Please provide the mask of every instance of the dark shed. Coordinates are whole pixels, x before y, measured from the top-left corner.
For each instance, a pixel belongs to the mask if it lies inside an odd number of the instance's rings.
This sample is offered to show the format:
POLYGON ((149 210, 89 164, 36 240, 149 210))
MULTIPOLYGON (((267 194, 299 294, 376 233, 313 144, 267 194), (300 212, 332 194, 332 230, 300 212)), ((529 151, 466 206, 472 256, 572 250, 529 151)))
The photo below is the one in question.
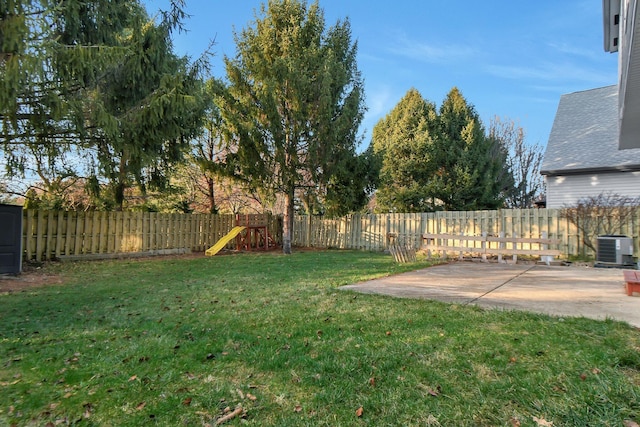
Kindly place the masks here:
POLYGON ((0 274, 19 274, 21 270, 22 238, 22 216, 23 210, 21 206, 0 204, 0 274))

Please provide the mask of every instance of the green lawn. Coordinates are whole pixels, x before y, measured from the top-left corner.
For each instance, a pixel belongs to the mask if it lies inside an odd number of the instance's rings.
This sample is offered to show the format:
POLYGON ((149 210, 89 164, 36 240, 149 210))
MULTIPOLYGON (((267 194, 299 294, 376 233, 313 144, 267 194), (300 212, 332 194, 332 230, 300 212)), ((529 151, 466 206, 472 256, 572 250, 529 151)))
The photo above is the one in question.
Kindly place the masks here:
POLYGON ((193 258, 70 263, 46 267, 63 275, 67 284, 0 296, 0 425, 210 426, 240 406, 243 411, 223 425, 288 426, 426 426, 542 426, 621 426, 626 422, 640 422, 640 332, 622 323, 486 310, 464 306, 338 291, 338 286, 419 266, 396 266, 388 255, 361 252, 299 252, 291 256, 271 253, 193 258))

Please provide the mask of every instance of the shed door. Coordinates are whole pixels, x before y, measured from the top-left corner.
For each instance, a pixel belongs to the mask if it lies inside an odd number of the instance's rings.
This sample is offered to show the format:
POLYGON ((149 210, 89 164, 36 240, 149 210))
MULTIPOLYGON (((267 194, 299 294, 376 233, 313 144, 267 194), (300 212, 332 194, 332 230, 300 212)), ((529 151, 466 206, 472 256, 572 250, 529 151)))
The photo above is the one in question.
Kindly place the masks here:
POLYGON ((22 207, 18 206, 0 205, 0 274, 10 273, 17 274, 21 272, 21 246, 22 224, 22 207))

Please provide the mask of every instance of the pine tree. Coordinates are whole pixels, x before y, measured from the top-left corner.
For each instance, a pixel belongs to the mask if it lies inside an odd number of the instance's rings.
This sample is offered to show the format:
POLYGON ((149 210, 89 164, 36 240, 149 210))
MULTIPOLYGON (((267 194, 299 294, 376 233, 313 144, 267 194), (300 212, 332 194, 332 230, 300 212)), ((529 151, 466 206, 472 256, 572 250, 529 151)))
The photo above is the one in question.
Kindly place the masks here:
POLYGON ((432 154, 434 125, 436 118, 435 106, 425 100, 416 89, 411 89, 407 93, 387 116, 377 123, 373 131, 372 148, 381 165, 379 186, 376 194, 377 210, 382 211, 415 212, 434 211, 434 199, 430 194, 432 176, 436 172, 432 154))
POLYGON ((369 202, 369 194, 372 190, 372 181, 371 173, 373 166, 372 164, 373 160, 369 152, 365 151, 364 153, 358 155, 353 152, 344 153, 337 157, 341 163, 333 168, 333 172, 326 185, 325 193, 323 201, 323 214, 329 217, 341 217, 354 212, 360 211, 369 202))
POLYGON ((139 186, 143 194, 147 187, 162 189, 168 184, 167 174, 190 147, 189 142, 200 130, 206 106, 206 98, 198 67, 189 65, 185 58, 179 58, 172 51, 170 23, 164 22, 157 24, 149 20, 143 15, 138 25, 134 26, 122 43, 128 53, 120 62, 104 69, 104 77, 90 94, 91 115, 88 120, 95 125, 90 133, 90 140, 96 147, 97 174, 109 180, 109 194, 118 210, 123 209, 125 189, 135 184, 139 186))
POLYGON ((437 167, 432 186, 432 195, 441 201, 445 210, 466 210, 495 209, 503 206, 505 193, 512 185, 512 179, 506 167, 506 151, 499 141, 487 137, 479 117, 474 107, 467 102, 458 89, 454 87, 449 93, 441 106, 438 119, 439 129, 433 153, 437 167))
POLYGON ((356 133, 363 116, 362 80, 356 64, 357 45, 352 42, 349 21, 338 22, 329 29, 325 28, 324 14, 317 2, 308 6, 300 0, 270 0, 267 6, 263 5, 254 25, 235 35, 237 50, 236 58, 225 58, 229 87, 218 100, 229 135, 227 140, 237 142, 237 150, 229 161, 235 167, 236 176, 244 177, 251 188, 258 188, 270 193, 283 195, 285 202, 283 229, 283 253, 291 253, 294 207, 297 190, 307 191, 319 188, 327 183, 340 162, 336 160, 341 154, 352 150, 356 142, 356 133))
POLYGON ((131 17, 138 15, 142 7, 137 2, 118 0, 99 0, 88 2, 77 0, 58 1, 50 0, 11 0, 0 3, 0 143, 7 157, 17 164, 21 159, 13 155, 12 146, 24 144, 49 145, 81 142, 86 135, 85 116, 83 108, 87 90, 96 84, 103 66, 118 60, 123 53, 118 40, 123 29, 129 26, 131 17))
MULTIPOLYGON (((97 174, 111 181, 116 206, 122 206, 122 190, 135 181, 144 184, 162 182, 162 169, 178 158, 182 149, 197 127, 202 109, 199 97, 198 67, 191 66, 183 59, 175 57, 171 51, 170 32, 181 25, 180 20, 184 17, 181 0, 171 0, 171 10, 161 13, 159 23, 151 22, 139 1, 123 0, 97 0, 89 2, 80 0, 10 0, 0 4, 0 149, 10 168, 19 172, 30 158, 25 153, 45 153, 63 156, 69 150, 83 150, 84 158, 99 164, 97 174)), ((99 188, 97 178, 89 179, 92 188, 99 188)))

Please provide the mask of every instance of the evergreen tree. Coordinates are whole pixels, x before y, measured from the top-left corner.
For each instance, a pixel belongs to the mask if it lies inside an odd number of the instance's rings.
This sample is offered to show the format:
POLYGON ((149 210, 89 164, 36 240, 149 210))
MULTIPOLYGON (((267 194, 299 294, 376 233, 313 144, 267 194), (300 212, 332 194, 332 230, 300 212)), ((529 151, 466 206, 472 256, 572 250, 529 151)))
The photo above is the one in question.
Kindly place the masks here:
MULTIPOLYGON (((182 0, 170 0, 171 10, 162 13, 159 23, 150 22, 140 1, 118 0, 97 0, 89 2, 78 0, 25 0, 0 2, 0 149, 10 169, 22 171, 30 153, 56 154, 62 158, 72 146, 75 150, 84 150, 85 159, 91 159, 99 165, 99 175, 111 180, 116 206, 122 207, 123 189, 135 181, 144 184, 162 182, 162 169, 179 157, 182 148, 198 126, 198 116, 201 112, 197 69, 171 53, 170 32, 179 26, 183 17, 182 0)), ((101 187, 95 177, 88 181, 95 190, 101 187)))
POLYGON ((324 13, 317 2, 308 6, 300 0, 269 0, 267 7, 263 4, 253 26, 235 35, 237 50, 236 58, 225 58, 229 89, 222 94, 219 104, 229 134, 227 140, 237 144, 237 150, 229 159, 236 175, 244 178, 252 188, 261 189, 272 194, 281 194, 285 201, 283 228, 283 253, 291 253, 295 196, 298 189, 306 191, 319 188, 327 183, 341 162, 335 160, 342 154, 351 152, 356 142, 356 133, 363 116, 363 84, 356 62, 356 44, 352 42, 349 21, 338 22, 329 29, 325 29, 324 13))
POLYGON ((353 152, 343 154, 338 157, 342 163, 336 167, 326 186, 326 193, 324 197, 324 207, 323 212, 326 216, 333 217, 340 217, 360 210, 365 207, 369 199, 369 194, 373 188, 371 174, 373 160, 368 150, 363 153, 358 155, 353 152))
POLYGON ((506 192, 512 187, 512 178, 507 168, 506 161, 507 152, 497 139, 487 137, 478 115, 472 105, 468 104, 458 89, 454 87, 449 93, 441 106, 438 119, 439 129, 433 152, 433 158, 437 167, 431 186, 431 194, 441 202, 445 210, 465 210, 496 209, 503 205, 506 192))
POLYGON ((376 195, 377 206, 379 211, 421 212, 434 210, 434 202, 431 192, 431 182, 435 169, 432 152, 434 126, 437 118, 434 105, 426 101, 416 89, 410 89, 388 115, 377 123, 373 130, 372 149, 380 164, 379 186, 376 195))
POLYGON ((102 67, 106 64, 118 61, 123 52, 118 41, 122 31, 131 24, 131 18, 139 14, 141 7, 137 2, 118 0, 99 0, 88 2, 77 0, 56 1, 52 0, 11 0, 0 3, 0 146, 13 165, 18 165, 22 159, 11 150, 17 144, 48 145, 80 142, 86 135, 84 104, 87 89, 91 88, 101 76, 102 67))
POLYGON ((123 209, 125 189, 137 183, 144 195, 147 187, 162 189, 168 184, 167 174, 188 150, 190 141, 200 131, 206 104, 199 65, 189 65, 185 58, 180 58, 173 54, 170 36, 172 27, 168 22, 155 23, 142 14, 140 23, 133 27, 123 42, 128 53, 121 62, 104 70, 105 76, 90 94, 92 104, 90 121, 94 126, 90 134, 97 152, 98 175, 105 177, 110 183, 109 192, 117 210, 123 209))

